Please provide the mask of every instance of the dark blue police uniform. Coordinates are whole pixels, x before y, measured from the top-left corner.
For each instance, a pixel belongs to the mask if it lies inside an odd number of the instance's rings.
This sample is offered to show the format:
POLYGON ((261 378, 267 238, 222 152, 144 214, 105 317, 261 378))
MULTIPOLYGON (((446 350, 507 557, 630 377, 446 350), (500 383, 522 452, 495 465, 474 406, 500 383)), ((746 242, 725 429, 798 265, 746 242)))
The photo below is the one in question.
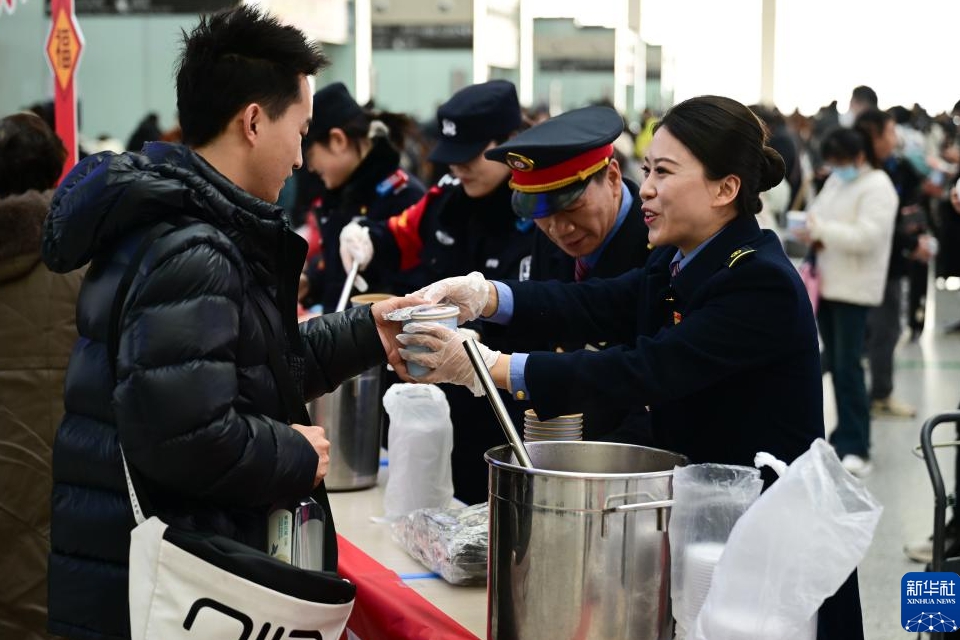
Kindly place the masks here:
MULTIPOLYGON (((426 190, 420 181, 400 168, 400 154, 385 135, 374 135, 370 149, 344 183, 335 189, 323 189, 308 215, 316 216, 322 244, 321 254, 306 265, 306 273, 310 283, 310 291, 303 303, 307 306, 322 304, 325 312, 334 311, 347 277, 339 253, 339 236, 343 228, 354 219, 385 220, 419 201, 426 190)), ((312 119, 304 141, 306 147, 326 139, 332 129, 348 127, 358 122, 366 122, 364 110, 353 98, 343 83, 334 82, 318 90, 313 97, 312 119)), ((373 292, 404 293, 392 279, 396 272, 367 269, 364 276, 373 292)))
MULTIPOLYGON (((534 224, 519 220, 511 209, 511 190, 506 179, 489 193, 480 197, 470 197, 457 179, 448 174, 431 188, 419 202, 385 222, 368 224, 375 251, 370 268, 393 272, 395 281, 412 291, 444 278, 480 271, 487 279, 521 278, 529 268, 534 236, 534 224)), ((497 80, 467 87, 456 94, 438 109, 439 144, 429 156, 432 161, 448 164, 464 164, 476 159, 492 141, 504 139, 521 127, 521 114, 515 88, 511 82, 497 80)), ((486 502, 488 495, 488 470, 483 455, 487 450, 503 443, 503 434, 486 398, 473 396, 469 390, 457 385, 440 385, 447 398, 454 430, 452 472, 455 496, 466 503, 486 502)), ((485 335, 485 327, 479 322, 470 326, 481 333, 481 340, 492 349, 511 351, 518 347, 509 335, 485 335)), ((505 391, 500 394, 515 422, 520 423, 526 404, 514 400, 505 391)))
MULTIPOLYGON (((626 179, 622 179, 633 198, 633 202, 624 220, 604 249, 596 263, 589 272, 589 277, 610 278, 618 276, 632 269, 644 266, 651 251, 648 241, 648 230, 643 220, 638 184, 626 179)), ((583 436, 585 440, 599 440, 648 445, 652 443, 648 410, 643 406, 623 408, 603 403, 594 403, 580 408, 584 415, 583 436)), ((539 229, 536 233, 529 275, 529 279, 534 281, 555 280, 563 282, 574 282, 575 262, 574 258, 563 252, 539 229)), ((563 351, 574 351, 585 347, 583 343, 564 342, 554 344, 544 343, 538 346, 527 344, 522 351, 559 348, 563 351)), ((615 346, 609 342, 603 342, 589 347, 603 349, 615 346)))
MULTIPOLYGON (((399 167, 399 153, 383 138, 376 138, 372 149, 342 187, 325 192, 312 214, 316 216, 322 240, 322 261, 308 265, 307 274, 311 284, 311 297, 304 303, 320 303, 327 312, 334 311, 347 277, 339 252, 339 234, 349 222, 366 220, 377 221, 385 220, 414 204, 424 195, 425 189, 416 177, 410 176, 399 167)), ((409 291, 397 277, 395 271, 379 269, 374 266, 363 272, 371 291, 387 293, 402 294, 409 291)))
MULTIPOLYGON (((824 435, 821 376, 817 332, 807 293, 774 233, 760 230, 755 218, 740 216, 732 221, 672 280, 668 269, 677 249, 669 246, 655 250, 646 266, 610 280, 594 279, 574 285, 557 283, 508 283, 514 294, 514 313, 509 327, 524 335, 549 335, 550 339, 583 341, 614 340, 630 345, 598 352, 532 353, 527 360, 524 377, 532 406, 542 418, 571 412, 588 400, 623 406, 640 403, 650 405, 656 445, 688 456, 693 463, 709 462, 752 466, 755 452, 766 451, 789 463, 806 450, 814 439, 824 435)), ((863 637, 856 573, 820 610, 819 640, 856 640, 863 637)), ((767 484, 773 480, 768 470, 763 474, 767 484)))

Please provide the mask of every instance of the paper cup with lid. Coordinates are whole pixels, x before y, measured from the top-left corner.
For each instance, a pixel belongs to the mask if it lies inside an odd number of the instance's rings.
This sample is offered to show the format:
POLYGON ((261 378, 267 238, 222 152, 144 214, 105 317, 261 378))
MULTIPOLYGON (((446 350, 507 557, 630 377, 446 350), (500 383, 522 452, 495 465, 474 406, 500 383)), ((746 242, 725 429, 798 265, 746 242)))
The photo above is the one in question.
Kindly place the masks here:
MULTIPOLYGON (((402 324, 405 328, 409 323, 434 323, 456 331, 459 311, 458 307, 453 305, 445 305, 429 304, 414 307, 410 310, 408 318, 403 320, 402 324)), ((418 378, 427 374, 430 370, 414 362, 407 362, 407 369, 411 376, 418 378)), ((416 345, 410 345, 407 349, 413 352, 430 352, 427 348, 416 345)))

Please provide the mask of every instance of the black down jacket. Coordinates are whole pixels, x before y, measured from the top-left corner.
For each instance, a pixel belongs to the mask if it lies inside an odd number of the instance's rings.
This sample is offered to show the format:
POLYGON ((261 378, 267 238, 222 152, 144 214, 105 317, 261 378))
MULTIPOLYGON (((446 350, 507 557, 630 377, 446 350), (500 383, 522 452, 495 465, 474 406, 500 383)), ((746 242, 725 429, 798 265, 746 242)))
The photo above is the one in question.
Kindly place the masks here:
POLYGON ((50 268, 61 273, 91 263, 77 302, 78 342, 70 359, 65 384, 65 414, 54 443, 49 605, 50 631, 73 638, 128 638, 127 577, 129 534, 134 525, 120 455, 120 442, 156 513, 169 524, 222 534, 264 550, 269 504, 310 494, 318 460, 308 441, 284 422, 285 413, 268 362, 268 348, 282 348, 307 400, 335 388, 340 382, 386 359, 368 306, 296 324, 295 292, 307 245, 293 232, 283 211, 240 190, 195 153, 183 146, 152 142, 141 154, 101 154, 86 159, 69 174, 55 195, 44 229, 43 259, 50 268), (147 230, 164 219, 184 226, 159 238, 145 255, 128 294, 121 321, 116 386, 108 365, 105 341, 112 301, 125 268, 147 230), (277 333, 283 328, 287 345, 279 347, 261 331, 253 296, 262 296, 277 333))

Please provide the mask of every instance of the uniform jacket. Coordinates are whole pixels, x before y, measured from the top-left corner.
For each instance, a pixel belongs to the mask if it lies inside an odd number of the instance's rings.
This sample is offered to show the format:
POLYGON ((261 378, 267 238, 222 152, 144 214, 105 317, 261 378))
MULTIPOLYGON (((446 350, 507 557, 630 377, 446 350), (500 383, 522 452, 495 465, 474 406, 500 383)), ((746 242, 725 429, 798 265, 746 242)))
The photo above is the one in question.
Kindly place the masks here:
POLYGON ((527 278, 534 235, 534 226, 517 219, 510 203, 512 192, 506 180, 490 194, 481 198, 470 198, 455 177, 446 175, 418 203, 381 225, 371 225, 371 233, 375 247, 375 262, 379 261, 383 268, 403 271, 411 291, 444 278, 479 271, 488 279, 527 278))
MULTIPOLYGON (((156 142, 145 146, 145 154, 100 154, 86 159, 67 176, 55 195, 44 233, 43 258, 54 271, 66 271, 91 262, 78 299, 77 322, 80 338, 68 365, 64 400, 66 413, 58 430, 54 449, 49 608, 51 630, 75 638, 126 638, 129 633, 126 566, 133 519, 120 458, 120 443, 156 514, 170 524, 224 535, 264 550, 269 504, 310 494, 318 457, 305 438, 290 428, 268 361, 268 349, 281 349, 307 400, 336 387, 341 381, 386 360, 368 306, 296 325, 296 285, 306 248, 281 209, 241 191, 189 148, 156 142), (130 288, 121 320, 116 385, 108 365, 105 341, 110 310, 118 282, 146 230, 161 221, 178 221, 181 227, 157 240, 145 255, 130 288), (263 301, 275 334, 284 336, 285 346, 263 333, 254 305, 263 301)), ((335 546, 327 549, 327 566, 335 566, 335 546)), ((323 489, 313 495, 325 503, 323 489)))
MULTIPOLYGON (((320 303, 327 312, 334 312, 344 284, 346 275, 339 253, 339 237, 343 227, 354 219, 385 220, 419 201, 425 192, 425 188, 419 180, 399 168, 400 155, 384 137, 375 137, 371 150, 364 158, 344 185, 321 196, 319 207, 312 213, 317 217, 322 241, 322 262, 308 269, 311 285, 312 299, 306 303, 320 303)), ((395 272, 368 268, 363 275, 374 292, 390 292, 405 293, 394 281, 395 272)))
POLYGON ((47 558, 49 550, 51 475, 50 468, 54 434, 63 413, 63 386, 68 358, 76 339, 75 308, 83 270, 62 274, 52 273, 40 260, 41 232, 53 192, 30 191, 0 199, 0 452, 0 544, 4 559, 0 573, 0 637, 33 640, 47 637, 47 558))
POLYGON ((671 246, 654 250, 645 269, 635 269, 615 279, 587 281, 578 285, 551 283, 510 283, 515 292, 515 312, 510 328, 520 332, 546 333, 557 339, 574 339, 585 342, 608 340, 624 344, 600 352, 532 353, 527 362, 525 376, 532 405, 542 418, 567 413, 589 400, 617 406, 650 405, 656 445, 685 454, 692 461, 750 465, 757 450, 767 451, 790 462, 823 435, 822 390, 816 328, 808 298, 798 276, 773 233, 760 230, 754 218, 737 217, 670 282, 669 264, 677 250, 671 246), (752 251, 726 266, 735 250, 752 251))
MULTIPOLYGON (((488 279, 527 278, 535 226, 520 221, 513 212, 510 200, 512 193, 506 180, 490 194, 482 198, 469 198, 456 179, 446 175, 418 204, 384 224, 370 228, 378 259, 394 268, 402 268, 412 291, 443 278, 479 271, 488 279)), ((448 400, 454 429, 454 447, 452 457, 453 480, 456 497, 469 504, 487 500, 487 465, 483 458, 485 451, 504 442, 503 433, 485 397, 476 398, 465 388, 454 385, 442 385, 448 400)), ((509 333, 487 332, 483 322, 470 325, 480 332, 483 342, 494 350, 511 351, 517 347, 509 333)), ((507 393, 500 393, 516 425, 522 424, 522 415, 528 404, 515 401, 507 393)))
MULTIPOLYGON (((756 452, 764 450, 789 463, 806 450, 815 438, 824 436, 821 371, 816 327, 809 299, 797 273, 773 231, 761 231, 754 217, 737 217, 670 281, 669 265, 677 249, 667 246, 654 251, 644 269, 636 269, 612 280, 592 280, 575 285, 555 283, 509 283, 515 295, 514 318, 509 326, 519 332, 549 333, 552 338, 588 341, 611 339, 625 344, 599 352, 532 353, 526 362, 525 378, 533 408, 544 418, 566 413, 590 399, 615 405, 650 404, 656 446, 686 455, 694 463, 708 462, 751 466, 756 452)), ((856 572, 819 609, 818 640, 863 640, 863 629, 856 572)), ((765 468, 764 478, 768 485, 774 476, 765 468)))
POLYGON ((817 264, 820 276, 820 294, 823 299, 866 306, 877 306, 882 301, 898 208, 898 196, 888 175, 880 169, 870 169, 848 184, 832 174, 809 208, 808 223, 812 237, 824 246, 817 254, 817 264))
MULTIPOLYGON (((648 229, 644 223, 638 186, 630 180, 623 180, 634 199, 625 219, 588 274, 588 278, 613 278, 633 269, 644 266, 651 251, 648 241, 648 229)), ((640 444, 650 444, 650 426, 646 408, 641 406, 626 409, 602 403, 593 403, 580 408, 584 415, 584 439, 614 440, 640 444)), ((562 251, 545 234, 538 230, 535 234, 535 240, 529 280, 539 281, 548 280, 574 282, 575 259, 562 251)), ((556 344, 541 344, 535 348, 544 349, 559 347, 565 351, 573 351, 585 347, 583 343, 560 343, 556 344)), ((610 343, 594 344, 591 348, 606 348, 610 343)), ((531 346, 527 345, 524 351, 531 351, 531 346)))

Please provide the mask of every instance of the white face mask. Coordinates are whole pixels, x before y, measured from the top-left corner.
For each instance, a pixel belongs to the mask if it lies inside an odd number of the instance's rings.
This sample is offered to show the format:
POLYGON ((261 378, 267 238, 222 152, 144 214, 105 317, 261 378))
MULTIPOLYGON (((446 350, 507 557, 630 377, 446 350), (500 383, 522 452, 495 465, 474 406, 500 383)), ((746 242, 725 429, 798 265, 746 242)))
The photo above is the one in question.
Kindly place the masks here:
POLYGON ((856 118, 855 114, 850 111, 846 111, 846 112, 839 114, 838 121, 841 126, 847 128, 852 127, 856 118))
POLYGON ((847 166, 834 167, 831 173, 845 183, 853 182, 859 175, 859 168, 854 165, 845 165, 847 166))

